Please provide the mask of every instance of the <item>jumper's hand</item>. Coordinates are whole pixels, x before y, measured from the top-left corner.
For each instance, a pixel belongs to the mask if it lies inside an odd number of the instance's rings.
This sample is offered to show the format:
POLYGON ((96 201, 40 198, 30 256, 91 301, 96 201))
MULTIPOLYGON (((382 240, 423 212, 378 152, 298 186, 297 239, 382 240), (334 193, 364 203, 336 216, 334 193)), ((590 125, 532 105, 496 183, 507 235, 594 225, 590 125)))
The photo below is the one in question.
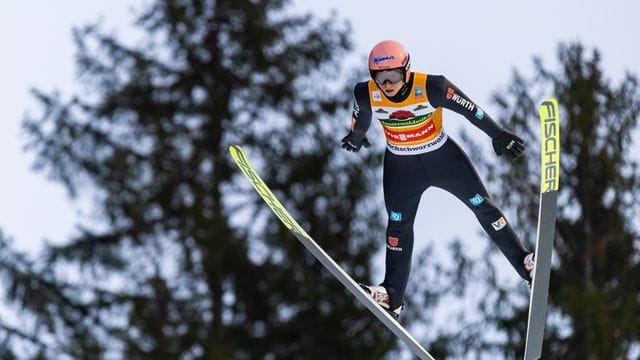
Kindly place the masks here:
POLYGON ((517 136, 506 131, 501 131, 497 136, 492 139, 492 143, 494 150, 498 155, 502 155, 503 152, 509 154, 513 160, 522 155, 525 148, 524 141, 517 136))
POLYGON ((366 148, 370 147, 370 144, 366 136, 361 139, 356 139, 352 131, 341 140, 342 144, 342 148, 348 151, 358 152, 363 145, 366 148))

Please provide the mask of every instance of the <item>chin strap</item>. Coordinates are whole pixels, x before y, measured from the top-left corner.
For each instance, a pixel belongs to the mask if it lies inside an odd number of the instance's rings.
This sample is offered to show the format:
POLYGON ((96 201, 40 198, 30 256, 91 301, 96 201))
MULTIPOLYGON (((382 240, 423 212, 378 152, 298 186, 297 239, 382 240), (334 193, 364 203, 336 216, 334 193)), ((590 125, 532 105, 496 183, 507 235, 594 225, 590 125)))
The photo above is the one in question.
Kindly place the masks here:
POLYGON ((401 95, 402 97, 406 97, 409 93, 411 87, 409 82, 405 82, 399 92, 398 95, 401 95))

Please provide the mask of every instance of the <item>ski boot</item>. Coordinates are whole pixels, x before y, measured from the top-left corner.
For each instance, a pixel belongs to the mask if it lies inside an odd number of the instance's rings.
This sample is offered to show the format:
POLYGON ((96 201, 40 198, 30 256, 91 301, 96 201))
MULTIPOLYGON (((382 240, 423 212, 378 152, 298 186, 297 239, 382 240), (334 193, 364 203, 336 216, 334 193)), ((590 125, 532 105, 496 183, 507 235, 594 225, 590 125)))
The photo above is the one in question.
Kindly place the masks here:
POLYGON ((533 279, 535 274, 534 275, 535 265, 535 255, 534 253, 530 253, 525 256, 525 257, 523 261, 524 267, 529 276, 529 278, 527 281, 529 288, 531 289, 533 279))
POLYGON ((359 284, 370 297, 388 313, 395 319, 397 320, 402 309, 403 311, 404 303, 394 309, 390 309, 391 300, 385 287, 383 286, 379 286, 359 284))

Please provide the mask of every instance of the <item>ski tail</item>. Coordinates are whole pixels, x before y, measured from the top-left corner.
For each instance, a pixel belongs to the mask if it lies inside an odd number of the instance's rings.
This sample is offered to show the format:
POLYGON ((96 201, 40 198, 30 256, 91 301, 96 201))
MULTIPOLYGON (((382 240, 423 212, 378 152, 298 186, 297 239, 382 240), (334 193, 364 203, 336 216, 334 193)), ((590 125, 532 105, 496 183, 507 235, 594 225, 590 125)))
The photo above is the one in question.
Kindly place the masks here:
POLYGON ((560 161, 560 122, 558 104, 555 99, 548 99, 541 104, 539 110, 541 129, 541 177, 539 215, 537 234, 534 276, 531 288, 530 302, 524 360, 536 360, 541 358, 544 330, 546 319, 551 262, 557 212, 557 200, 559 185, 560 161))

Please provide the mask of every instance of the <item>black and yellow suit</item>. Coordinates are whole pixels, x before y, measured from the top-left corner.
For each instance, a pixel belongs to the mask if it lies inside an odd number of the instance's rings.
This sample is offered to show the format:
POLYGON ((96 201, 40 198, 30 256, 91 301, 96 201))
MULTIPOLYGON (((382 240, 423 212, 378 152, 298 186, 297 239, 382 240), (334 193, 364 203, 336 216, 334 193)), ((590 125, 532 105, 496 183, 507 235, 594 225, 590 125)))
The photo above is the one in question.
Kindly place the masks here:
MULTIPOLYGON (((415 72, 411 74, 410 80, 395 97, 389 99, 373 80, 356 84, 354 91, 354 106, 352 130, 356 138, 364 138, 373 118, 381 124, 387 143, 384 161, 383 187, 388 220, 386 232, 386 258, 385 277, 383 283, 390 295, 392 309, 401 304, 409 276, 414 240, 413 228, 418 205, 423 192, 432 186, 448 191, 466 204, 475 215, 483 228, 496 244, 522 278, 528 280, 528 275, 523 266, 523 259, 528 253, 502 212, 493 202, 470 160, 460 147, 445 132, 443 126, 443 109, 449 109, 461 115, 493 139, 502 131, 501 127, 445 77, 415 72)), ((428 225, 425 220, 424 226, 438 226, 438 221, 428 225)))

